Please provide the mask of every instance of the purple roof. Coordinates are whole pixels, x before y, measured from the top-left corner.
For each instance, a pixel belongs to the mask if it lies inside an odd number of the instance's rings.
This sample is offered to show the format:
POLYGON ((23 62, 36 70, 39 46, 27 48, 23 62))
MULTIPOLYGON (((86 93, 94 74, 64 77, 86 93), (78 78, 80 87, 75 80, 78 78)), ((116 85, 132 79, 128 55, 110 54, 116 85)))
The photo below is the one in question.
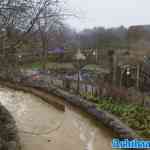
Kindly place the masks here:
POLYGON ((57 53, 64 53, 64 48, 53 48, 55 49, 51 49, 47 50, 50 52, 57 53))

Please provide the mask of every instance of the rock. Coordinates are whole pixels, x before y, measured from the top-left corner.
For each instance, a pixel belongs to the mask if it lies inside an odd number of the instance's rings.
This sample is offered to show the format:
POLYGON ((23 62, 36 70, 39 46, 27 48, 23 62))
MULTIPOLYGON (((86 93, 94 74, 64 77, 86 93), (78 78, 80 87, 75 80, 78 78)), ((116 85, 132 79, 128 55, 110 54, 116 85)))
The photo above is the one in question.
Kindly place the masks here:
POLYGON ((138 91, 133 87, 132 87, 128 89, 128 99, 131 101, 129 102, 133 101, 131 102, 138 104, 142 104, 143 102, 144 97, 142 93, 138 91))
POLYGON ((7 143, 7 149, 10 150, 17 150, 17 143, 15 141, 11 141, 7 143))
POLYGON ((9 122, 6 126, 7 130, 9 130, 13 129, 14 130, 15 129, 15 125, 10 123, 9 122))
POLYGON ((4 143, 1 137, 0 139, 0 150, 2 149, 4 143))
POLYGON ((20 148, 17 146, 21 145, 19 143, 19 139, 17 130, 15 122, 13 118, 9 112, 10 111, 7 111, 0 103, 0 150, 17 150, 20 148))
POLYGON ((145 96, 144 102, 144 106, 147 108, 150 108, 150 97, 149 96, 145 96))

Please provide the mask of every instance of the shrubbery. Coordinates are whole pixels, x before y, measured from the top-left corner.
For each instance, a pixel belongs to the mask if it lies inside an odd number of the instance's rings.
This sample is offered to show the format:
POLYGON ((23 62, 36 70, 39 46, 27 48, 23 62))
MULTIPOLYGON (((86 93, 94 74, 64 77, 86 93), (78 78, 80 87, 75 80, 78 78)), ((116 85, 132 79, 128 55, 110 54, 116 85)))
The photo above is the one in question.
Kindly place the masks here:
POLYGON ((135 130, 138 134, 147 138, 150 138, 150 110, 138 104, 128 104, 122 101, 116 101, 112 98, 98 98, 94 97, 89 94, 83 94, 85 98, 86 97, 89 100, 96 103, 98 109, 102 109, 111 113, 117 116, 130 127, 135 130))

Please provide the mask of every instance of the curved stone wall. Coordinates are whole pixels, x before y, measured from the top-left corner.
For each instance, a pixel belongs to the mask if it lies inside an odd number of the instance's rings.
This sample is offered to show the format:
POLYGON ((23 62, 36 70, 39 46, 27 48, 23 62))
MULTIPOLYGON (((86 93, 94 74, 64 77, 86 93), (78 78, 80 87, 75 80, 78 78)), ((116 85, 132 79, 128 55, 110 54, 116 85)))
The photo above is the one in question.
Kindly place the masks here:
POLYGON ((26 92, 29 92, 35 95, 40 97, 47 102, 54 105, 59 108, 64 109, 63 103, 58 101, 59 102, 54 101, 51 99, 50 99, 48 95, 51 94, 58 97, 62 99, 66 102, 71 104, 72 105, 81 109, 86 112, 97 120, 104 124, 106 127, 110 128, 113 132, 117 134, 119 138, 139 139, 140 137, 136 135, 134 131, 122 122, 115 116, 105 111, 101 110, 97 110, 96 105, 85 100, 78 96, 74 95, 71 94, 63 90, 52 86, 53 87, 42 86, 41 88, 40 84, 36 83, 34 82, 29 84, 27 83, 24 85, 22 82, 21 84, 19 83, 1 82, 0 83, 8 87, 13 88, 17 90, 22 90, 26 92))

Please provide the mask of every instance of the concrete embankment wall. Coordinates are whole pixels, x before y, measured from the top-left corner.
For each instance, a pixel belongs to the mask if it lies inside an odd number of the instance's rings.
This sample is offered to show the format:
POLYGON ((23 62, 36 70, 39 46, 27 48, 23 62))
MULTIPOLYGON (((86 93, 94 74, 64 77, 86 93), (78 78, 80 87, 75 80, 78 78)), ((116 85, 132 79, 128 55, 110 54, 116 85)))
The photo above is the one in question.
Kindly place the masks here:
POLYGON ((1 81, 0 84, 17 90, 21 90, 27 92, 29 92, 37 96, 38 96, 47 102, 59 108, 60 109, 64 110, 64 102, 66 102, 76 107, 77 107, 86 112, 90 115, 95 119, 103 124, 107 127, 111 129, 114 133, 116 133, 119 138, 127 138, 134 139, 139 138, 132 129, 127 126, 116 117, 113 115, 105 111, 98 109, 97 111, 96 105, 85 100, 78 96, 74 95, 71 94, 61 89, 59 89, 55 87, 40 87, 40 85, 34 84, 35 81, 32 83, 24 85, 23 83, 17 83, 5 82, 1 81), (52 96, 55 96, 55 100, 52 98, 52 96))

